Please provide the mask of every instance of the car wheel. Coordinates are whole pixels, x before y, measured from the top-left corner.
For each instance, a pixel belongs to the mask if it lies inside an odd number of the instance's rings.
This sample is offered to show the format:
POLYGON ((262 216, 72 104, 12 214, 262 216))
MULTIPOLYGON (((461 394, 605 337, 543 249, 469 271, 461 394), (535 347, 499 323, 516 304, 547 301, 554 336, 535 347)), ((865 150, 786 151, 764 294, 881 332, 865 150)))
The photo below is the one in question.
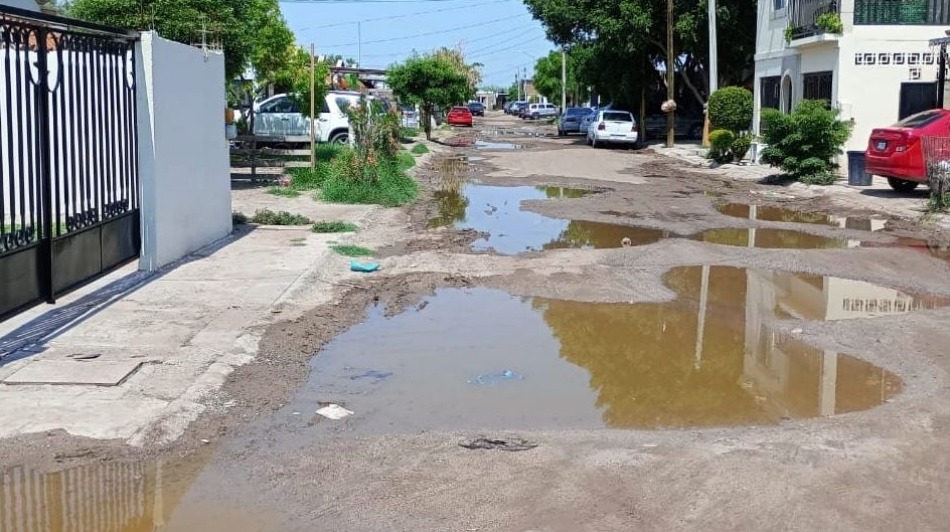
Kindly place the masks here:
POLYGON ((905 180, 894 178, 887 178, 889 186, 894 190, 898 192, 910 192, 914 190, 918 187, 919 183, 917 182, 905 180))
POLYGON ((330 140, 330 143, 335 144, 347 144, 349 141, 349 137, 348 132, 343 132, 335 134, 330 140))
POLYGON ((532 120, 537 120, 539 119, 539 115, 536 113, 531 116, 532 120))

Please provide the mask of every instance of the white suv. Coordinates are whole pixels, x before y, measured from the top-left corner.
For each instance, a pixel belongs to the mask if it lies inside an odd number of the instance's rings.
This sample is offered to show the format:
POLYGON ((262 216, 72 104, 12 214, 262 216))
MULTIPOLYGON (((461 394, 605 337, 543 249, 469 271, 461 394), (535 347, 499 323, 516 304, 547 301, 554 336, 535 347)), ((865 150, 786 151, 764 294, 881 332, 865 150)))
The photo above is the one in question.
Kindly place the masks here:
MULTIPOLYGON (((300 111, 295 100, 286 94, 277 94, 255 105, 255 113, 254 134, 264 136, 292 136, 309 137, 311 122, 300 111)), ((326 96, 320 110, 317 122, 316 139, 320 142, 348 143, 349 138, 349 124, 346 110, 348 106, 358 104, 360 96, 359 92, 341 91, 330 91, 326 96)))
POLYGON ((553 104, 547 103, 531 103, 523 114, 523 118, 535 120, 543 118, 551 118, 557 116, 557 108, 553 104))

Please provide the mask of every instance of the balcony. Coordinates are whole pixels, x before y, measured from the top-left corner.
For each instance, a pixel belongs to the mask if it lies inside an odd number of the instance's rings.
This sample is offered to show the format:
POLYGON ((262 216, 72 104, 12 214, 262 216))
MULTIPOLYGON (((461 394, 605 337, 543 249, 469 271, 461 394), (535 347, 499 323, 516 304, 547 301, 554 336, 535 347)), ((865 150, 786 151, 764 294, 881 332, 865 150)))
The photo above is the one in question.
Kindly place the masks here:
POLYGON ((946 0, 855 0, 854 16, 853 20, 855 25, 950 25, 950 6, 946 0))
POLYGON ((789 25, 786 31, 786 40, 791 42, 812 37, 820 37, 826 35, 835 37, 840 31, 840 18, 839 3, 835 0, 791 0, 789 4, 789 14, 788 19, 789 25), (837 30, 833 27, 835 23, 839 26, 837 30), (832 18, 831 15, 839 15, 832 18))

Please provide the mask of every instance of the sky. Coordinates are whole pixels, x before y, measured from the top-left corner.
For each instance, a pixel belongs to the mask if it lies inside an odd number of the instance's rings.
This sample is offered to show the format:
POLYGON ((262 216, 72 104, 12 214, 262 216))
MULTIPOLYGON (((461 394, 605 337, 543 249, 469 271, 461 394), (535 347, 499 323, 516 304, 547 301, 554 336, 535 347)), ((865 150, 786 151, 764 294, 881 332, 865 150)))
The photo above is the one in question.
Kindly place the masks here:
POLYGON ((298 43, 303 46, 315 45, 317 54, 335 54, 361 61, 363 67, 384 68, 405 58, 415 51, 427 52, 440 47, 461 45, 467 61, 483 63, 483 86, 494 85, 507 87, 526 69, 531 78, 535 61, 555 48, 547 39, 541 24, 533 19, 521 0, 283 0, 280 5, 289 26, 296 34, 298 43))

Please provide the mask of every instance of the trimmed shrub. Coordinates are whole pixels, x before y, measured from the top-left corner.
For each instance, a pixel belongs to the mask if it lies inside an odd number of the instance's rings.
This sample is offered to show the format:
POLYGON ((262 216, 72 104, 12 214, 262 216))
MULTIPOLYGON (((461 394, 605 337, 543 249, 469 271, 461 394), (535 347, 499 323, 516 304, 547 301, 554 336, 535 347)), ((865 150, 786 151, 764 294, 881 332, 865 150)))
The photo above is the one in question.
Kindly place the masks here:
POLYGON ((732 147, 736 137, 731 131, 723 129, 713 130, 709 135, 710 143, 709 158, 721 164, 731 162, 733 157, 732 152, 732 147))
POLYGON ((752 93, 746 89, 734 86, 720 88, 710 96, 708 104, 709 119, 713 129, 725 129, 737 134, 742 131, 750 129, 753 117, 754 99, 752 93))
POLYGON ((735 138, 730 148, 732 158, 735 162, 739 162, 744 158, 751 147, 753 137, 748 134, 744 134, 735 138))
POLYGON ((838 165, 832 161, 838 155, 842 153, 842 147, 849 137, 853 126, 853 122, 839 120, 839 113, 837 109, 828 109, 824 101, 814 100, 803 100, 790 115, 773 109, 767 109, 762 112, 763 140, 768 147, 762 151, 761 160, 771 166, 780 168, 787 174, 799 181, 815 184, 828 184, 834 181, 834 175, 838 165))

